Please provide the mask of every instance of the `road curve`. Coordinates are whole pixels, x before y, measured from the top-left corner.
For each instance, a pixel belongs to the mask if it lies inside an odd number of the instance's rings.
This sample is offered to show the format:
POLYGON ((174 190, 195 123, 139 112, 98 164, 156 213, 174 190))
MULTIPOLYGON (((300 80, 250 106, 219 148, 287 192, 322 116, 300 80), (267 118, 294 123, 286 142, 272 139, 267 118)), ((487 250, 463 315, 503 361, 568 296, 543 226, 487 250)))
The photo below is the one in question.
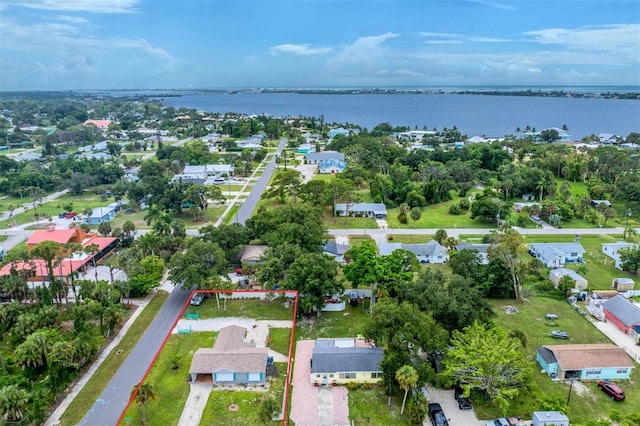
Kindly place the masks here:
POLYGON ((281 154, 287 142, 287 138, 282 138, 277 148, 276 154, 272 158, 251 191, 247 198, 237 211, 237 222, 244 225, 247 219, 251 217, 257 205, 273 174, 276 164, 276 157, 281 154))

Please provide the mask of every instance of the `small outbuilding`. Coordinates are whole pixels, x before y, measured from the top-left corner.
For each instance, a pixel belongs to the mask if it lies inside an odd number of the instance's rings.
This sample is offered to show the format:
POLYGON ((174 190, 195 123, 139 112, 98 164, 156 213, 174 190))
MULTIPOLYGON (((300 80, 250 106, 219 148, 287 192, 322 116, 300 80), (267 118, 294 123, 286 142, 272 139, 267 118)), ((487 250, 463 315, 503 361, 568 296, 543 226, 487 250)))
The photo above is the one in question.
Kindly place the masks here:
POLYGON ((616 290, 621 292, 625 291, 634 290, 635 281, 630 278, 614 278, 612 281, 612 288, 616 289, 616 290))
POLYGON ((533 412, 532 419, 532 426, 569 426, 569 418, 564 414, 558 411, 540 411, 536 412, 533 412))
POLYGON ((575 283, 574 290, 578 291, 586 289, 588 285, 588 281, 583 277, 576 272, 570 269, 564 268, 558 268, 550 271, 549 276, 550 281, 554 284, 554 288, 558 287, 559 282, 563 276, 568 276, 572 278, 575 283))

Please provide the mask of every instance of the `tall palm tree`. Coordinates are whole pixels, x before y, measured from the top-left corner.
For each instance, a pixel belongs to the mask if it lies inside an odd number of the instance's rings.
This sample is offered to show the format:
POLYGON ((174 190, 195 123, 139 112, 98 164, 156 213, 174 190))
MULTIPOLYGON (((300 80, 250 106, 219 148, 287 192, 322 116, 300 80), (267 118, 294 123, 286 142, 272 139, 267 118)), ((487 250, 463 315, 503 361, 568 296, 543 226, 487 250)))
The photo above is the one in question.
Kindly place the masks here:
POLYGON ((55 278, 54 275, 54 267, 57 266, 53 261, 57 261, 60 251, 61 247, 59 243, 52 241, 47 240, 37 244, 31 251, 31 256, 38 257, 46 263, 48 274, 49 282, 49 286, 53 284, 55 278))
POLYGON ((407 395, 410 389, 414 388, 417 384, 418 380, 418 373, 412 366, 408 365, 404 365, 397 370, 395 376, 397 381, 399 385, 405 392, 402 405, 401 411, 401 415, 403 414, 405 406, 407 395))
POLYGON ((29 396, 27 391, 18 387, 18 385, 12 384, 0 388, 0 418, 8 423, 18 423, 26 418, 26 411, 28 404, 29 396))
POLYGON ((97 244, 89 244, 83 248, 83 251, 91 257, 93 267, 94 267, 95 277, 96 283, 98 280, 98 274, 96 260, 96 255, 101 252, 99 245, 97 244))
POLYGON ((142 412, 142 424, 147 424, 146 413, 146 404, 156 399, 156 395, 153 387, 150 383, 146 382, 139 386, 135 385, 131 391, 131 396, 137 404, 141 406, 142 412))

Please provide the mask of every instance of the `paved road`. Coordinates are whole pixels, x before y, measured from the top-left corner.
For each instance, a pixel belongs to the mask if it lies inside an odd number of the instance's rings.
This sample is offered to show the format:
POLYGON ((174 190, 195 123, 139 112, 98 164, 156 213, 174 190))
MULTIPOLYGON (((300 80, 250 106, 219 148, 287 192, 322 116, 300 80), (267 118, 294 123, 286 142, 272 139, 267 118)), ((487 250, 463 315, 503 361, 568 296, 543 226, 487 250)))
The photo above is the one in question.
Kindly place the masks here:
POLYGON ((237 213, 237 223, 245 224, 246 220, 251 217, 260 199, 270 180, 276 165, 276 156, 280 155, 284 148, 287 142, 286 137, 280 140, 276 153, 268 164, 260 177, 253 187, 251 192, 245 201, 240 207, 237 213))
MULTIPOLYGON (((56 192, 44 197, 36 203, 39 205, 46 203, 56 199, 61 196, 69 192, 70 190, 66 189, 61 191, 56 192)), ((0 213, 0 221, 2 221, 10 218, 11 212, 7 211, 0 213)), ((22 213, 28 209, 18 207, 13 211, 13 215, 16 215, 22 213)), ((23 204, 30 209, 34 208, 33 207, 33 202, 24 202, 23 204)))
MULTIPOLYGON (((624 228, 620 227, 616 228, 584 228, 586 229, 563 228, 550 230, 537 228, 538 229, 517 228, 512 228, 523 235, 547 235, 551 234, 560 235, 605 235, 603 234, 615 235, 624 233, 624 228)), ((434 235, 438 229, 329 229, 328 233, 332 235, 344 236, 355 235, 369 235, 374 238, 391 234, 398 235, 434 235)), ((489 228, 454 228, 452 229, 445 229, 448 236, 452 236, 457 238, 461 235, 482 235, 494 230, 489 228)), ((640 228, 636 231, 640 232, 640 228)))
POLYGON ((177 317, 187 300, 190 292, 176 288, 169 297, 154 320, 131 352, 118 371, 100 395, 80 424, 92 426, 112 426, 116 424, 128 402, 131 389, 141 380, 156 354, 161 347, 166 335, 170 332, 177 317))

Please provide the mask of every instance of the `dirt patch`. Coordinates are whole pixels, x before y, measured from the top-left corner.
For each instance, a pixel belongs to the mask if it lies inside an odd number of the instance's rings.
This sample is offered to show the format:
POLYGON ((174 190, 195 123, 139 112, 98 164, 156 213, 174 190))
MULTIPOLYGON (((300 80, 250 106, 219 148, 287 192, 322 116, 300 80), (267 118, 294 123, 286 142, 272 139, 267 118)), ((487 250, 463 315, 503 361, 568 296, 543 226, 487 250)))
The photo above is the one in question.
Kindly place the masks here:
POLYGON ((505 311, 506 314, 518 314, 519 312, 518 308, 512 305, 504 305, 500 307, 505 311))

